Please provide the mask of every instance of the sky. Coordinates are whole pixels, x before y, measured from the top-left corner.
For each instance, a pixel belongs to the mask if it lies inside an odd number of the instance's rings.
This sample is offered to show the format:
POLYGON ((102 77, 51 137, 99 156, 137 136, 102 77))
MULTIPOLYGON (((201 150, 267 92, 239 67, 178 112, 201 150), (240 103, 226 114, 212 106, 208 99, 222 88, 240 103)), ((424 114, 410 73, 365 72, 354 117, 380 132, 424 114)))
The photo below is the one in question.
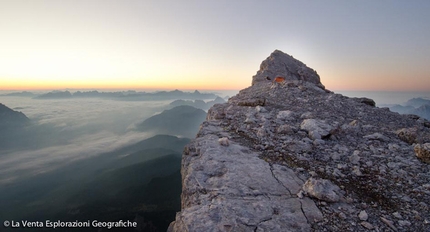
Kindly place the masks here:
POLYGON ((324 85, 331 90, 424 91, 430 91, 430 1, 360 0, 289 1, 285 0, 258 1, 194 0, 177 1, 93 0, 26 0, 0 0, 0 90, 63 89, 67 88, 86 89, 200 89, 242 89, 251 85, 252 76, 258 71, 260 63, 276 49, 290 54, 318 72, 324 85))

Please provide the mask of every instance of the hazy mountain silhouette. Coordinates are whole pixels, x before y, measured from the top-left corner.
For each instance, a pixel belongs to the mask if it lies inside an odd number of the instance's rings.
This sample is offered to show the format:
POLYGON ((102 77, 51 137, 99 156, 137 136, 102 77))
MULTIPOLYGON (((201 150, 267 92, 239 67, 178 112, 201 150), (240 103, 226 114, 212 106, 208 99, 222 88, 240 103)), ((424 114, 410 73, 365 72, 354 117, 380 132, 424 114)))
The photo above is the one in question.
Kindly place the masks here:
POLYGON ((23 140, 25 140, 27 136, 28 127, 31 123, 30 119, 25 115, 21 112, 15 111, 4 105, 0 103, 0 150, 10 149, 11 148, 20 146, 24 144, 23 140))
POLYGON ((72 98, 72 94, 68 91, 54 91, 34 97, 36 99, 63 99, 72 98))
POLYGON ((215 99, 211 101, 205 102, 202 100, 193 100, 195 101, 189 100, 181 100, 183 99, 176 100, 170 103, 169 106, 174 107, 185 105, 191 106, 196 108, 206 110, 213 106, 214 104, 223 103, 225 102, 225 100, 219 97, 216 97, 215 99))
POLYGON ((0 128, 7 128, 14 127, 12 128, 22 127, 26 125, 30 122, 26 115, 21 112, 15 111, 4 105, 5 104, 0 103, 0 128))
POLYGON ((401 114, 412 114, 417 115, 428 120, 430 120, 430 101, 429 99, 419 98, 413 98, 409 100, 403 105, 394 105, 389 107, 391 111, 400 113, 401 114))
POLYGON ((25 91, 21 91, 23 92, 16 92, 5 94, 0 94, 0 96, 11 96, 26 97, 34 97, 38 95, 36 94, 31 92, 25 91))
POLYGON ((180 196, 181 188, 179 171, 181 163, 181 154, 184 147, 190 140, 167 135, 158 135, 122 148, 86 159, 65 164, 60 168, 25 179, 18 179, 12 184, 0 188, 0 218, 7 218, 11 220, 25 219, 30 220, 79 220, 83 221, 96 219, 100 221, 125 220, 132 220, 136 217, 144 217, 144 223, 149 223, 159 230, 164 232, 180 206, 180 196))
POLYGON ((191 106, 184 105, 173 108, 169 110, 166 110, 159 114, 151 117, 147 119, 137 126, 138 129, 144 131, 150 131, 161 134, 167 134, 186 137, 191 138, 195 137, 199 127, 206 117, 205 111, 195 108, 191 106))
POLYGON ((199 100, 204 99, 216 99, 218 96, 212 93, 202 93, 196 90, 193 92, 185 92, 178 90, 169 91, 149 92, 139 92, 130 90, 128 91, 108 92, 90 91, 83 91, 85 92, 78 91, 72 94, 71 92, 67 91, 53 91, 33 97, 36 99, 56 99, 79 98, 106 98, 127 101, 158 101, 162 100, 185 99, 199 100))
POLYGON ((430 101, 429 99, 419 98, 413 98, 409 100, 404 104, 408 106, 412 106, 416 108, 417 108, 423 105, 430 105, 430 101))
POLYGON ((414 110, 415 108, 415 107, 408 105, 410 106, 406 106, 395 104, 397 105, 391 106, 389 107, 391 111, 400 113, 401 114, 407 114, 414 110))
POLYGON ((425 104, 427 105, 422 105, 419 107, 411 111, 411 113, 427 119, 428 120, 430 120, 430 104, 425 104))

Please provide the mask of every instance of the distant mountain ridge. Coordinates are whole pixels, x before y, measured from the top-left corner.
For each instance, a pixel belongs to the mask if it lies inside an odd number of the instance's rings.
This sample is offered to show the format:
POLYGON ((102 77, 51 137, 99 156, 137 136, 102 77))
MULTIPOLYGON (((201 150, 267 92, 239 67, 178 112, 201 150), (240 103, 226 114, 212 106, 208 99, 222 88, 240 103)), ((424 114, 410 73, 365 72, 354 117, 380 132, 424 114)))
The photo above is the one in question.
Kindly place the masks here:
POLYGON ((170 103, 169 105, 173 107, 184 105, 193 106, 193 107, 201 109, 206 110, 213 106, 214 104, 225 103, 225 100, 220 97, 216 97, 214 100, 206 102, 202 100, 193 100, 195 101, 189 100, 181 100, 183 99, 176 100, 170 103))
POLYGON ((419 97, 420 98, 413 98, 407 101, 405 104, 407 106, 419 107, 423 105, 430 105, 430 99, 427 99, 419 97))
MULTIPOLYGON (((212 93, 202 93, 197 90, 193 92, 185 92, 178 90, 169 91, 147 92, 140 92, 129 90, 130 91, 110 92, 88 91, 83 92, 79 91, 72 93, 69 91, 54 91, 36 96, 33 98, 38 99, 56 99, 79 98, 108 98, 112 99, 128 101, 151 100, 155 101, 158 100, 188 99, 192 100, 203 99, 216 99, 218 96, 212 93)), ((23 93, 15 93, 15 95, 11 93, 3 96, 16 96, 16 95, 23 96, 23 93)), ((30 93, 26 93, 25 96, 29 96, 30 93)))
POLYGON ((25 91, 21 91, 23 92, 15 92, 4 94, 0 94, 0 96, 11 96, 26 97, 34 97, 38 95, 36 94, 31 92, 25 91))
POLYGON ((398 105, 400 104, 394 105, 389 107, 391 111, 400 113, 401 114, 412 114, 417 115, 428 120, 430 120, 430 101, 429 99, 421 98, 413 98, 409 100, 403 105, 398 105))
POLYGON ((173 108, 169 110, 166 110, 159 114, 151 117, 147 119, 137 126, 138 129, 142 131, 150 131, 154 132, 158 134, 168 134, 178 136, 182 136, 190 138, 196 137, 195 136, 201 123, 205 120, 206 116, 206 112, 201 109, 194 108, 194 107, 185 105, 181 105, 173 108))

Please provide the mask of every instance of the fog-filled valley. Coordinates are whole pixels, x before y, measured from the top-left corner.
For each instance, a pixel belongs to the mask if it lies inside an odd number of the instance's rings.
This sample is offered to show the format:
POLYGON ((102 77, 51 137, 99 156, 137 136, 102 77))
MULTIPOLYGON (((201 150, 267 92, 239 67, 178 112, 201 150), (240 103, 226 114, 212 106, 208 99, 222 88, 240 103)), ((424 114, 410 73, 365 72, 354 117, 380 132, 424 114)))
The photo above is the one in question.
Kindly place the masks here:
POLYGON ((171 91, 154 94, 137 94, 132 91, 133 97, 120 97, 104 94, 100 92, 78 93, 78 97, 55 93, 60 97, 41 95, 25 92, 0 95, 0 185, 0 217, 9 220, 38 220, 85 221, 90 220, 109 221, 128 220, 138 222, 138 231, 165 231, 180 207, 181 179, 180 175, 181 155, 185 146, 196 134, 206 115, 205 111, 213 104, 225 101, 216 95, 194 92, 171 91))

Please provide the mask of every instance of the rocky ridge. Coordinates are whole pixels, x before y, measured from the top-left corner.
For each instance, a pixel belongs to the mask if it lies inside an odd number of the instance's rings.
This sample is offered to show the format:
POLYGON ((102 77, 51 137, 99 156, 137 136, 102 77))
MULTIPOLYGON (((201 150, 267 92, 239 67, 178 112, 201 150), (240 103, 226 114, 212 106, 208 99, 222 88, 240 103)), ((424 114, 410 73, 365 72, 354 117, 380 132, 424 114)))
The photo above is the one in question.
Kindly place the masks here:
POLYGON ((430 231, 430 122, 415 115, 402 115, 390 111, 386 108, 376 108, 373 100, 365 98, 349 98, 325 89, 315 71, 280 51, 275 51, 262 64, 250 87, 243 90, 224 104, 216 104, 209 110, 206 121, 202 124, 198 135, 185 149, 182 159, 182 182, 181 209, 167 231, 412 231, 430 231), (285 79, 280 82, 272 81, 275 76, 281 76, 285 79))
POLYGON ((30 121, 22 112, 16 111, 11 109, 5 105, 1 103, 0 104, 0 129, 11 128, 21 127, 28 124, 30 121))

